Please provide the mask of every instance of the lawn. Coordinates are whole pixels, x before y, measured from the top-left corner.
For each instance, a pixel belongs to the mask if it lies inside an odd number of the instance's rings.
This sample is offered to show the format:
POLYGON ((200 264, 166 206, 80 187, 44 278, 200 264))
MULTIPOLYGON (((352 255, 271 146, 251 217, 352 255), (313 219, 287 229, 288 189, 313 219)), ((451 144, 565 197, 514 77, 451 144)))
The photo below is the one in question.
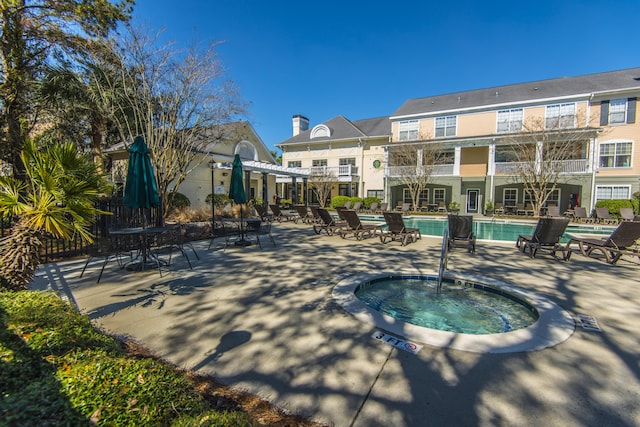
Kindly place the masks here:
POLYGON ((112 337, 95 328, 88 319, 51 292, 17 292, 0 292, 0 417, 6 425, 52 426, 84 426, 88 425, 125 426, 141 425, 148 426, 288 426, 315 427, 320 426, 299 416, 290 414, 253 395, 239 391, 220 383, 211 377, 180 369, 156 357, 134 341, 112 337))

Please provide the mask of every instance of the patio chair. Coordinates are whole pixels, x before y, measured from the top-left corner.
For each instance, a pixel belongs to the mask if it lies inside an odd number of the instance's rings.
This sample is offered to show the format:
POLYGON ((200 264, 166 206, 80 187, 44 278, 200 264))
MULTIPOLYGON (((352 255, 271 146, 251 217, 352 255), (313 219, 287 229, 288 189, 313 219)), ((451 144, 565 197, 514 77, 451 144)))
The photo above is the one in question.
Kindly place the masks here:
POLYGON ((377 202, 372 202, 368 210, 367 210, 369 213, 374 214, 378 213, 379 207, 379 203, 377 202))
POLYGON ((392 241, 397 240, 401 241, 401 245, 404 246, 408 243, 415 241, 421 238, 421 234, 419 228, 409 228, 405 225, 402 214, 399 212, 383 212, 387 229, 388 230, 380 232, 380 239, 382 243, 386 243, 387 239, 392 241))
POLYGON ((312 222, 315 223, 322 223, 322 220, 318 212, 319 207, 314 205, 310 205, 309 207, 311 211, 311 215, 313 219, 312 222))
POLYGON ((591 223, 593 222, 593 218, 589 217, 587 214, 586 208, 582 207, 574 207, 574 214, 573 212, 574 217, 574 221, 582 223, 591 223))
POLYGON ((207 250, 211 249, 216 239, 220 239, 224 240, 223 252, 227 246, 229 246, 231 238, 239 236, 240 232, 239 228, 236 224, 225 222, 223 217, 215 216, 214 219, 213 226, 210 233, 210 241, 207 250))
POLYGON ((404 215, 406 215, 410 213, 411 209, 411 203, 403 202, 402 204, 398 206, 397 210, 398 210, 404 215))
POLYGON ((103 261, 96 283, 99 283, 103 274, 105 268, 110 259, 115 259, 121 269, 125 266, 122 257, 126 255, 131 260, 131 252, 136 249, 129 239, 124 240, 110 236, 96 238, 92 243, 87 246, 87 249, 89 256, 83 268, 79 277, 82 277, 87 267, 92 260, 98 258, 102 258, 103 261))
POLYGON ((561 216, 560 212, 560 208, 557 206, 548 206, 547 209, 547 216, 552 217, 559 217, 561 216))
POLYGON ((357 212, 361 210, 362 206, 362 202, 355 202, 352 209, 353 210, 357 212))
POLYGON ((313 218, 312 214, 308 210, 307 206, 303 205, 294 205, 294 208, 297 213, 297 217, 293 221, 297 223, 300 222, 310 224, 313 222, 313 218))
POLYGON ((448 214, 448 226, 449 230, 448 239, 448 249, 451 250, 451 248, 459 243, 464 243, 468 248, 468 253, 475 253, 476 239, 473 229, 473 216, 469 215, 456 215, 448 214))
POLYGON ((445 202, 442 201, 438 203, 437 212, 440 213, 447 213, 447 210, 445 202))
POLYGON ((562 246, 559 242, 567 227, 569 222, 569 218, 553 217, 548 217, 544 218, 540 218, 532 235, 530 236, 519 235, 515 245, 521 252, 526 253, 528 249, 530 258, 535 258, 536 254, 538 250, 547 250, 555 257, 557 251, 561 251, 563 255, 562 258, 568 260, 566 254, 567 250, 563 244, 562 246))
POLYGON ((604 255, 606 262, 610 264, 614 264, 626 253, 638 254, 637 250, 632 249, 635 243, 640 237, 640 222, 632 221, 625 221, 620 223, 612 233, 606 238, 601 239, 585 238, 574 238, 570 239, 565 248, 566 254, 566 259, 570 258, 572 252, 569 247, 573 244, 576 243, 581 254, 590 258, 594 251, 598 251, 604 255))
POLYGON ((619 223, 617 218, 612 218, 609 211, 607 207, 603 207, 599 208, 597 207, 595 208, 596 212, 596 222, 600 223, 601 224, 615 224, 619 223))
POLYGON ((346 209, 341 211, 346 220, 347 225, 339 230, 339 233, 342 238, 346 238, 347 234, 353 233, 357 240, 361 240, 366 237, 371 237, 375 235, 377 230, 379 230, 379 226, 371 224, 363 224, 360 219, 356 211, 346 209))
POLYGON ((248 236, 255 236, 260 249, 262 249, 261 241, 260 240, 260 236, 268 236, 275 248, 276 244, 272 234, 271 235, 272 223, 270 222, 265 222, 251 221, 246 223, 246 232, 248 236))
POLYGON ((344 209, 351 209, 351 201, 346 201, 344 204, 344 209))
POLYGON ((517 203, 515 209, 516 215, 520 216, 521 215, 526 215, 527 213, 526 209, 525 208, 524 203, 517 203))
POLYGON ((624 221, 634 221, 634 213, 633 208, 620 208, 620 212, 621 220, 624 221))
POLYGON ((494 215, 503 215, 505 214, 505 210, 502 203, 496 203, 495 206, 494 211, 494 215))
POLYGON ((380 206, 379 212, 382 213, 386 212, 388 211, 389 203, 387 202, 382 202, 380 206))
POLYGON ((323 230, 330 236, 334 234, 343 227, 347 225, 346 221, 334 219, 328 211, 327 209, 321 208, 317 208, 317 211, 322 221, 321 223, 314 223, 313 228, 315 233, 320 234, 323 230))
POLYGON ((187 237, 187 229, 185 224, 177 224, 167 231, 157 236, 152 247, 156 256, 158 256, 162 252, 169 251, 169 258, 167 264, 165 265, 170 266, 173 253, 174 250, 178 250, 187 261, 190 269, 192 269, 191 261, 184 247, 190 248, 197 260, 200 259, 196 251, 191 242, 187 237))
POLYGON ((269 206, 273 214, 273 218, 279 222, 286 221, 295 221, 298 216, 299 215, 294 215, 281 212, 279 205, 271 204, 269 206))

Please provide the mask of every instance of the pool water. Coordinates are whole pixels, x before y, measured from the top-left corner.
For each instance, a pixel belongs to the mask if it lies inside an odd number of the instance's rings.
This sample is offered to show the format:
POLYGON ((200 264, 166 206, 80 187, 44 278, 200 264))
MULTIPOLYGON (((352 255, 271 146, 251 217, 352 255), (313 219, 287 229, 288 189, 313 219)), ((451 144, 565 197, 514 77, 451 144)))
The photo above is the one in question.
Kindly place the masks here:
POLYGON ((451 332, 480 335, 485 334, 503 333, 525 328, 535 323, 538 318, 538 313, 531 305, 501 290, 478 284, 468 285, 456 284, 451 280, 444 279, 441 293, 436 292, 436 277, 406 277, 385 277, 363 283, 355 290, 355 296, 370 307, 401 321, 428 328, 451 332))

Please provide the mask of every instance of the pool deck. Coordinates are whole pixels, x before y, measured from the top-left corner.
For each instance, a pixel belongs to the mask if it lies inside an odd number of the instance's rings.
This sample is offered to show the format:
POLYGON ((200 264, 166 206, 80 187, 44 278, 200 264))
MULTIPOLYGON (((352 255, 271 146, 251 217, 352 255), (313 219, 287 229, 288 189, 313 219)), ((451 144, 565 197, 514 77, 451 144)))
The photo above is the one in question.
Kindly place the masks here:
POLYGON ((502 281, 547 298, 566 310, 577 322, 572 336, 555 346, 534 351, 506 353, 479 353, 424 344, 416 355, 371 338, 378 328, 347 313, 332 297, 332 290, 340 281, 355 274, 403 270, 429 272, 437 269, 442 239, 426 238, 402 248, 399 242, 381 243, 378 238, 361 240, 314 234, 309 224, 274 224, 275 249, 268 240, 261 250, 256 246, 221 249, 219 240, 210 251, 206 240, 195 244, 201 259, 192 261, 193 271, 179 254, 169 272, 160 277, 157 271, 129 272, 118 269, 116 262, 108 263, 100 284, 95 283, 101 262, 93 261, 83 278, 79 278, 85 259, 42 265, 34 284, 34 289, 53 289, 71 300, 98 325, 112 333, 131 336, 156 353, 182 367, 212 374, 222 381, 261 396, 289 410, 333 426, 599 426, 640 426, 640 259, 626 255, 614 266, 575 253, 567 263, 543 253, 533 260, 519 253, 513 244, 478 242, 474 256, 459 247, 450 252, 449 271, 502 281), (594 317, 601 331, 585 330, 577 320, 580 314, 594 317))

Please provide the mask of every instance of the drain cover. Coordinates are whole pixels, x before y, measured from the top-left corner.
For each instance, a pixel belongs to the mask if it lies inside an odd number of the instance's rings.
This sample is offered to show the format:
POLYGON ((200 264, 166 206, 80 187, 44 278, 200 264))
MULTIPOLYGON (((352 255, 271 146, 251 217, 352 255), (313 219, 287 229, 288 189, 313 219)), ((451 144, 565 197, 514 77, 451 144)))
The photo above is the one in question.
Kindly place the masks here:
POLYGON ((578 314, 577 316, 580 323, 583 328, 583 329, 591 331, 601 332, 601 331, 600 327, 599 327, 596 319, 592 316, 582 314, 578 314))

